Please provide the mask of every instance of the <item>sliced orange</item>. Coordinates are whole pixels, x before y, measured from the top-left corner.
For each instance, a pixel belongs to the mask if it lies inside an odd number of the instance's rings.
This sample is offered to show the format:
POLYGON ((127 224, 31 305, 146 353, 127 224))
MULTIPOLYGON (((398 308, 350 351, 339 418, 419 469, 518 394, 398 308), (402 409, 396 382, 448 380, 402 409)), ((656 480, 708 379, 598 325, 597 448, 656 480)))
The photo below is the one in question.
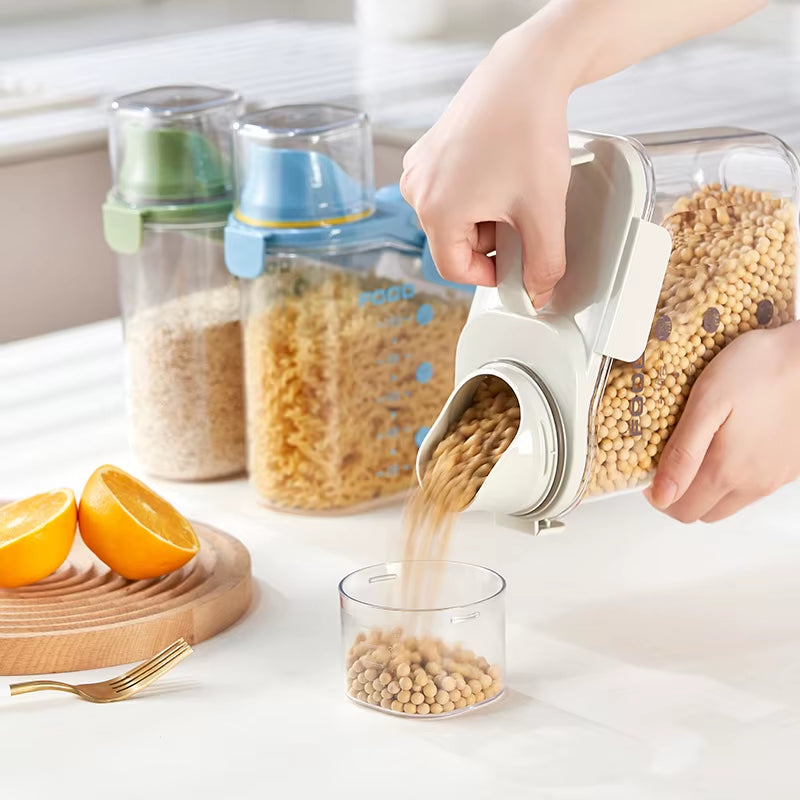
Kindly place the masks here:
POLYGON ((64 562, 70 551, 75 536, 77 511, 74 493, 68 489, 57 489, 0 507, 0 587, 9 588, 32 584, 50 575, 64 562))
POLYGON ((199 551, 199 541, 191 525, 174 507, 139 480, 115 467, 107 465, 98 468, 90 477, 83 491, 78 512, 80 534, 88 547, 110 568, 129 580, 157 577, 176 570, 188 562, 199 551))

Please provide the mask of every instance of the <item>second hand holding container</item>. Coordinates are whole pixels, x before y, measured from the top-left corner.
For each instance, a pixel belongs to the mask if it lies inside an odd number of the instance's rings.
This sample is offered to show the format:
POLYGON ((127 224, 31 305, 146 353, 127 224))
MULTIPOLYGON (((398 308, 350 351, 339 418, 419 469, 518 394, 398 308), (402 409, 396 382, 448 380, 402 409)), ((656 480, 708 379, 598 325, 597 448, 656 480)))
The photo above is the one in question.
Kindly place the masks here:
POLYGON ((416 449, 452 387, 455 345, 467 315, 471 293, 443 281, 423 254, 425 238, 396 185, 374 192, 371 133, 365 113, 333 106, 301 105, 264 110, 244 116, 235 127, 236 203, 226 230, 226 263, 242 282, 250 480, 266 502, 277 509, 305 512, 350 511, 396 497, 413 486, 416 449))
POLYGON ((244 471, 245 441, 239 287, 224 266, 223 230, 231 205, 232 186, 230 128, 243 103, 236 92, 198 86, 169 86, 153 88, 121 97, 113 102, 110 141, 114 186, 102 210, 107 243, 118 253, 120 293, 125 329, 129 413, 132 450, 144 469, 155 476, 178 480, 215 479, 244 471))

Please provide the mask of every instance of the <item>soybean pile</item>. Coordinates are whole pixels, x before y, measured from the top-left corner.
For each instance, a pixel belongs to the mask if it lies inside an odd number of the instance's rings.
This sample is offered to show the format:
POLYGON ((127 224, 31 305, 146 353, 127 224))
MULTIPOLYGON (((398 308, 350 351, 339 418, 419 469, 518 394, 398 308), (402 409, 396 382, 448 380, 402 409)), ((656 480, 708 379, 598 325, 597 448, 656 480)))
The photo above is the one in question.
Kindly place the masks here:
POLYGON ((588 493, 595 495, 639 486, 650 480, 667 440, 677 424, 695 381, 715 356, 736 337, 753 329, 777 327, 795 319, 796 209, 790 201, 741 187, 724 188, 714 183, 678 200, 664 224, 673 236, 673 248, 645 352, 636 363, 613 362, 597 413, 595 429, 597 447, 588 493))

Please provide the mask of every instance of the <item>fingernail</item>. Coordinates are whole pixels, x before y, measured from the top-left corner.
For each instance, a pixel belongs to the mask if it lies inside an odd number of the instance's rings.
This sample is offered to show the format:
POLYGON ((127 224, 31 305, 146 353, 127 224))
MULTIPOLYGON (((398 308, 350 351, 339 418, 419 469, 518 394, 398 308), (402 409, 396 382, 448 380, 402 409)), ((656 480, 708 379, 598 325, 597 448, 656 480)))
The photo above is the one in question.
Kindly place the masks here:
POLYGON ((665 509, 673 503, 676 497, 678 488, 676 483, 670 479, 656 479, 653 484, 650 498, 653 505, 659 509, 665 509))

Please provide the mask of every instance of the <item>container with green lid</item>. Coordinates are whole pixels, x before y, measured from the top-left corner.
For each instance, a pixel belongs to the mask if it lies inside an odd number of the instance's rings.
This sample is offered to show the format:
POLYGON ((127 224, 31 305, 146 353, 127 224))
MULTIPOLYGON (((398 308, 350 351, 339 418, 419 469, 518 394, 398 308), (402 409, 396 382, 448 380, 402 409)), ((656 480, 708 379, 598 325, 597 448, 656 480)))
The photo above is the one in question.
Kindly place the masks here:
POLYGON ((145 471, 157 476, 176 480, 204 480, 236 474, 245 468, 245 454, 239 288, 224 263, 223 232, 232 201, 231 124, 244 108, 237 92, 204 86, 163 86, 119 97, 112 104, 108 139, 114 183, 103 206, 104 231, 109 246, 118 254, 120 296, 125 329, 131 447, 145 471))

